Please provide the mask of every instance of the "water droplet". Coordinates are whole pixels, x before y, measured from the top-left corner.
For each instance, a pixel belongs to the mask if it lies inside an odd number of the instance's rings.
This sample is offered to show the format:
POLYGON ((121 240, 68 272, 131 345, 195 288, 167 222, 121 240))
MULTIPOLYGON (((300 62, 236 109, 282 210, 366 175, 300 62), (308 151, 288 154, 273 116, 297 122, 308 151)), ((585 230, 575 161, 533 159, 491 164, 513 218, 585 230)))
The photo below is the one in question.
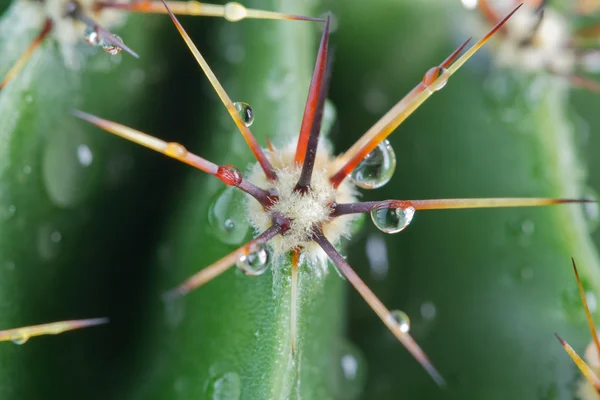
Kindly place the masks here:
POLYGON ((399 310, 395 310, 390 312, 389 318, 390 322, 394 324, 401 332, 406 333, 410 332, 410 320, 408 316, 405 312, 399 310))
POLYGON ((93 26, 88 26, 85 30, 84 35, 84 39, 87 44, 93 46, 98 46, 101 44, 101 40, 100 36, 93 26))
POLYGON ((445 87, 448 81, 449 77, 445 76, 438 80, 446 71, 446 68, 434 67, 428 70, 424 76, 422 82, 427 88, 431 92, 435 92, 440 90, 445 87))
POLYGON ((25 165, 23 168, 22 172, 27 175, 31 173, 32 169, 30 165, 25 165))
POLYGON ((463 6, 468 9, 471 10, 473 10, 477 8, 478 4, 478 0, 461 0, 463 6))
POLYGON ((11 334, 11 341, 14 343, 18 345, 22 345, 26 343, 29 339, 29 336, 25 333, 21 331, 16 331, 11 334))
MULTIPOLYGON (((599 224, 600 220, 600 208, 598 202, 592 202, 588 203, 582 203, 582 207, 588 229, 590 233, 596 230, 599 224)), ((598 196, 594 190, 590 188, 586 188, 584 191, 583 198, 587 200, 593 200, 598 201, 598 196)))
POLYGON ((376 227, 383 232, 391 234, 400 232, 406 228, 411 222, 415 213, 415 209, 411 206, 404 208, 385 208, 373 210, 370 214, 373 222, 376 227))
POLYGON ((62 237, 60 233, 46 225, 38 229, 37 236, 37 250, 40 257, 44 260, 50 260, 58 255, 60 248, 59 243, 62 237))
MULTIPOLYGON (((105 39, 102 39, 101 44, 102 47, 105 52, 111 55, 115 55, 119 54, 122 50, 120 47, 115 45, 109 41, 105 39)), ((114 37, 122 42, 122 39, 118 36, 114 34, 113 35, 114 37)))
POLYGON ((244 242, 247 237, 249 226, 246 220, 245 211, 245 194, 241 191, 234 187, 227 187, 216 195, 210 206, 209 211, 208 218, 210 226, 210 233, 216 236, 218 239, 227 244, 238 245, 244 242))
POLYGON ((335 349, 339 362, 336 367, 334 378, 331 382, 334 396, 335 399, 346 400, 356 400, 361 396, 366 377, 365 359, 363 355, 357 347, 352 343, 346 340, 341 340, 336 342, 336 347, 335 349))
POLYGON ((268 269, 269 263, 269 252, 266 245, 262 244, 257 246, 257 248, 253 251, 239 258, 236 264, 239 269, 245 274, 249 276, 255 276, 263 274, 268 269))
POLYGON ((16 211, 16 206, 12 204, 5 209, 4 210, 4 217, 5 221, 7 221, 9 220, 15 215, 16 211))
POLYGON ((384 186, 392 178, 396 165, 396 156, 388 140, 384 140, 371 152, 362 160, 350 175, 350 179, 358 186, 365 189, 375 189, 384 186))
POLYGON ((422 303, 420 307, 421 316, 426 320, 433 320, 437 314, 437 310, 434 304, 430 301, 425 301, 427 302, 422 303))
MULTIPOLYGON (((42 157, 42 174, 48 196, 56 206, 67 208, 77 205, 85 196, 90 187, 92 168, 82 168, 81 143, 85 141, 86 136, 81 127, 66 119, 62 128, 56 128, 51 139, 47 141, 42 157)), ((85 154, 83 154, 83 162, 90 161, 85 154)))
POLYGON ((227 372, 212 379, 209 383, 207 392, 208 396, 207 397, 212 400, 238 400, 241 395, 241 380, 238 374, 233 372, 227 372))
POLYGON ((254 112, 250 105, 244 102, 235 102, 234 105, 238 113, 244 124, 248 127, 249 127, 253 124, 254 120, 254 112))
POLYGON ((247 9, 239 3, 235 2, 230 2, 224 5, 224 18, 229 21, 234 22, 239 21, 243 19, 247 16, 247 9))
POLYGON ((371 275, 372 275, 374 279, 381 280, 386 279, 389 269, 389 264, 387 246, 383 235, 379 234, 373 234, 368 237, 366 243, 366 253, 369 263, 371 275))
POLYGON ((532 235, 535 231, 535 224, 533 220, 529 219, 526 219, 522 221, 521 226, 521 232, 526 235, 532 235))
POLYGON ((15 262, 11 261, 8 261, 4 263, 4 265, 5 269, 9 271, 14 271, 16 266, 15 262))
POLYGON ((87 145, 83 144, 82 144, 77 147, 77 156, 80 164, 85 167, 90 166, 93 160, 93 155, 90 149, 87 145))

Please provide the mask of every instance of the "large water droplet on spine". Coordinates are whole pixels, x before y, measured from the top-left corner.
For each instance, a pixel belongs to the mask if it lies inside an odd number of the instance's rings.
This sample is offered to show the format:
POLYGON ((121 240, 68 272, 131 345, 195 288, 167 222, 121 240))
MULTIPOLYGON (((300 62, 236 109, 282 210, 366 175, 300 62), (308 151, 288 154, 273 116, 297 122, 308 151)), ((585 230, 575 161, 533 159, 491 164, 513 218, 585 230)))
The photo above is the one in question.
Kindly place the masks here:
POLYGON ((234 105, 238 113, 244 124, 248 127, 249 127, 253 124, 254 120, 254 112, 250 105, 244 102, 235 102, 234 105))
POLYGON ((403 333, 408 333, 410 330, 410 320, 408 316, 405 312, 399 310, 391 311, 389 316, 390 320, 396 327, 398 329, 403 333))
POLYGON ((371 211, 371 217, 374 224, 378 229, 385 233, 394 234, 392 233, 397 233, 405 229, 411 222, 415 213, 414 207, 410 206, 405 208, 384 208, 371 211))
POLYGON ((255 249, 246 255, 241 256, 238 260, 236 264, 239 269, 245 274, 249 276, 255 276, 263 274, 268 268, 270 258, 268 249, 265 244, 259 244, 255 249))
POLYGON ((239 245, 245 241, 249 228, 245 214, 245 194, 234 187, 225 187, 214 199, 210 207, 209 214, 209 222, 212 228, 210 232, 226 244, 239 245))
POLYGON ((350 175, 350 179, 358 186, 365 189, 375 189, 384 186, 392 178, 396 165, 396 156, 388 140, 384 140, 371 152, 362 160, 350 175))
POLYGON ((235 2, 230 2, 224 5, 224 18, 229 21, 234 22, 239 21, 243 19, 247 16, 247 9, 239 3, 235 2))
POLYGON ((20 345, 24 344, 29 340, 29 336, 25 333, 21 331, 16 331, 11 334, 11 341, 16 344, 20 345))

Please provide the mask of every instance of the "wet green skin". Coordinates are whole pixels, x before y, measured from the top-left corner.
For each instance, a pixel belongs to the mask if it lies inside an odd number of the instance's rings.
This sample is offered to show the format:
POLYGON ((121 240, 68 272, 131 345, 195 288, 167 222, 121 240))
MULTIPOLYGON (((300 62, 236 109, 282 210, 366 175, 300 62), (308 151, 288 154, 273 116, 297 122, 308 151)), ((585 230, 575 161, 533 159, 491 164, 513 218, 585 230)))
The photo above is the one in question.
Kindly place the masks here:
MULTIPOLYGON (((438 389, 356 296, 351 294, 350 336, 366 354, 369 371, 365 398, 505 399, 509 398, 574 399, 574 386, 581 376, 553 335, 557 331, 581 352, 590 340, 569 259, 576 257, 586 288, 598 294, 598 258, 578 206, 558 206, 552 208, 421 212, 405 232, 383 238, 388 246, 389 273, 384 281, 372 279, 365 254, 365 238, 379 233, 371 227, 357 245, 351 247, 350 260, 387 305, 404 309, 413 319, 413 334, 450 384, 446 390, 438 389), (437 312, 432 320, 422 316, 422 304, 431 301, 437 312)), ((580 164, 579 140, 569 112, 569 88, 562 81, 550 76, 525 77, 521 74, 488 69, 485 57, 473 60, 391 137, 399 162, 395 177, 385 188, 369 194, 368 199, 524 196, 580 196, 584 185, 585 166, 580 164), (506 92, 486 89, 493 81, 506 92)), ((333 98, 338 106, 342 132, 365 128, 420 80, 427 68, 440 62, 462 39, 448 34, 469 12, 456 8, 413 6, 383 2, 374 9, 355 2, 339 11, 346 24, 339 29, 338 64, 358 67, 342 69, 333 81, 333 98), (365 108, 356 112, 370 86, 377 88, 384 97, 380 112, 371 115, 365 108), (382 37, 394 38, 375 51, 371 44, 382 37), (402 16, 403 25, 390 15, 402 16), (354 86, 342 84, 351 81, 360 83, 354 86), (415 37, 427 45, 416 45, 415 37)))
MULTIPOLYGON (((149 162, 149 154, 71 117, 70 110, 76 107, 147 130, 157 129, 157 114, 147 112, 158 107, 168 107, 162 99, 166 92, 158 85, 165 77, 168 52, 156 53, 154 46, 163 46, 162 39, 151 39, 167 26, 158 19, 144 21, 144 32, 134 27, 142 20, 131 18, 132 25, 117 31, 145 60, 140 62, 125 54, 112 58, 103 52, 81 46, 81 51, 87 53, 85 69, 78 72, 66 69, 54 41, 48 41, 37 51, 21 74, 0 93, 0 220, 0 330, 60 320, 110 316, 111 325, 57 336, 31 339, 25 346, 0 343, 0 395, 1 399, 78 398, 111 398, 116 385, 123 380, 126 355, 137 332, 135 321, 144 273, 145 248, 149 247, 150 233, 157 222, 154 214, 161 206, 162 195, 158 193, 156 203, 144 202, 142 189, 148 186, 151 178, 164 163, 149 162), (93 159, 82 148, 85 167, 78 159, 78 147, 86 145, 93 159)), ((0 37, 0 76, 4 76, 8 68, 41 27, 31 24, 13 25, 15 14, 23 6, 15 4, 1 17, 0 30, 12 25, 14 35, 0 37)))
MULTIPOLYGON (((510 210, 443 211, 417 214, 413 224, 402 234, 386 237, 391 268, 385 280, 373 280, 364 251, 366 238, 378 231, 371 227, 356 236, 349 260, 388 307, 405 309, 413 319, 413 333, 451 385, 445 392, 438 389, 355 293, 350 295, 350 337, 364 352, 367 362, 359 363, 358 378, 347 382, 340 370, 341 355, 355 354, 342 339, 344 284, 333 271, 324 281, 301 273, 301 298, 299 360, 289 368, 289 286, 269 273, 250 279, 234 269, 175 303, 165 305, 159 298, 164 291, 236 248, 209 220, 210 205, 224 186, 219 181, 70 119, 67 111, 75 106, 167 139, 179 141, 214 162, 234 164, 243 170, 252 160, 250 152, 165 16, 144 17, 143 21, 163 21, 163 39, 132 28, 118 32, 144 59, 138 62, 123 55, 123 63, 103 74, 89 69, 84 74, 66 72, 53 46, 46 46, 30 69, 35 85, 16 83, 0 95, 0 133, 8 151, 2 162, 0 207, 8 213, 14 204, 17 210, 4 224, 0 236, 0 327, 12 327, 62 319, 111 316, 111 326, 36 339, 18 347, 6 342, 0 350, 0 394, 2 398, 94 398, 155 399, 358 398, 362 374, 369 373, 363 398, 571 398, 578 373, 552 334, 557 330, 580 351, 589 340, 568 259, 576 255, 587 288, 598 288, 597 260, 577 207, 510 210), (176 75, 156 77, 169 83, 167 91, 145 81, 125 92, 137 67, 151 76, 156 64, 171 61, 176 75), (62 186, 49 194, 47 183, 54 168, 71 179, 73 192, 62 186), (134 165, 110 185, 108 168, 132 157, 134 165), (78 144, 89 144, 94 156, 91 166, 83 168, 76 157, 78 144), (421 304, 430 301, 437 307, 433 322, 420 317, 421 304), (2 104, 18 105, 16 128, 5 129, 16 114, 2 104), (62 235, 59 244, 47 240, 56 229, 62 235)), ((368 194, 366 199, 507 196, 578 196, 582 185, 570 165, 560 165, 554 155, 557 141, 577 158, 569 125, 565 127, 568 89, 550 78, 541 78, 542 100, 528 106, 520 95, 532 86, 526 79, 496 74, 496 79, 506 79, 512 94, 504 100, 481 89, 488 73, 474 60, 392 136, 399 164, 395 178, 386 187, 368 194), (515 122, 503 122, 503 111, 515 105, 524 116, 515 122)), ((340 29, 331 39, 337 46, 332 95, 338 110, 337 149, 344 149, 417 82, 429 67, 440 62, 460 41, 443 43, 466 12, 449 21, 445 8, 386 1, 374 5, 356 1, 340 7, 340 29), (381 87, 385 98, 374 114, 361 106, 370 80, 381 87)), ((251 103, 257 117, 252 129, 261 144, 268 136, 277 147, 297 135, 316 49, 317 27, 307 22, 246 21, 238 24, 183 18, 182 22, 196 40, 233 99, 251 103)), ((307 5, 293 0, 244 2, 249 6, 313 15, 307 5)), ((99 53, 94 59, 101 64, 107 57, 99 53)), ((9 63, 0 62, 2 75, 9 63)))

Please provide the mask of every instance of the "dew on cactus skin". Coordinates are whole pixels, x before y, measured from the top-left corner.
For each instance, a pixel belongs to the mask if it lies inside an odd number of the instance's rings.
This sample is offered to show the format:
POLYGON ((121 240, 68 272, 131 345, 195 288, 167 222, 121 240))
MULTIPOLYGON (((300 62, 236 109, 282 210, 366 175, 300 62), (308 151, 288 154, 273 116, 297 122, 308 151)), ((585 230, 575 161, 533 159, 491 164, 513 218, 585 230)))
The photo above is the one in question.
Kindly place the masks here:
POLYGON ((390 181, 395 170, 396 164, 396 157, 393 149, 388 140, 384 140, 371 152, 362 160, 350 175, 350 179, 358 186, 364 189, 375 189, 383 186, 390 181))
POLYGON ((371 275, 374 279, 381 280, 385 279, 387 277, 389 269, 389 263, 387 247, 384 237, 380 234, 373 234, 367 238, 365 250, 369 264, 371 275))
POLYGON ((263 274, 268 269, 270 256, 266 244, 257 245, 256 249, 246 255, 241 256, 238 260, 236 264, 239 269, 245 274, 249 276, 257 276, 263 274))
POLYGON ((208 219, 211 228, 210 232, 214 235, 221 241, 226 244, 238 245, 245 241, 249 228, 245 215, 244 193, 234 187, 226 187, 216 195, 209 209, 208 219))
POLYGON ((364 356, 356 346, 347 340, 340 340, 336 345, 335 349, 336 353, 337 365, 335 365, 335 378, 332 382, 333 395, 334 399, 353 400, 360 398, 363 388, 366 376, 366 372, 364 356))
POLYGON ((79 161, 79 162, 82 166, 86 167, 90 166, 93 160, 93 155, 90 149, 87 145, 83 144, 82 144, 77 147, 77 157, 79 161))
POLYGON ((422 303, 420 307, 420 311, 422 318, 429 321, 434 319, 436 317, 437 311, 437 310, 433 302, 429 301, 425 301, 427 302, 422 303))
POLYGON ((36 244, 36 248, 41 259, 48 261, 52 259, 57 256, 60 250, 60 246, 59 244, 63 236, 56 230, 52 228, 48 225, 44 225, 38 229, 37 236, 36 244))
POLYGON ((15 214, 17 209, 15 205, 11 204, 12 205, 9 205, 5 208, 0 208, 3 212, 1 214, 4 218, 5 222, 6 221, 10 220, 15 214))
POLYGON ((408 333, 410 330, 410 319, 406 313, 402 311, 398 310, 393 310, 388 317, 391 322, 403 333, 408 333))
POLYGON ((406 228, 411 222, 415 213, 415 209, 411 206, 404 208, 386 208, 373 210, 370 214, 373 222, 376 227, 383 232, 391 234, 400 232, 406 228))
POLYGON ((238 400, 241 395, 241 380, 238 374, 234 372, 226 372, 215 377, 209 382, 207 390, 207 398, 211 400, 238 400))
POLYGON ((254 120, 254 112, 250 105, 244 102, 235 102, 234 105, 238 113, 244 124, 248 127, 249 127, 253 124, 254 120))
POLYGON ((15 331, 15 332, 11 334, 11 340, 14 344, 21 345, 25 344, 29 339, 29 337, 26 333, 19 331, 15 331))

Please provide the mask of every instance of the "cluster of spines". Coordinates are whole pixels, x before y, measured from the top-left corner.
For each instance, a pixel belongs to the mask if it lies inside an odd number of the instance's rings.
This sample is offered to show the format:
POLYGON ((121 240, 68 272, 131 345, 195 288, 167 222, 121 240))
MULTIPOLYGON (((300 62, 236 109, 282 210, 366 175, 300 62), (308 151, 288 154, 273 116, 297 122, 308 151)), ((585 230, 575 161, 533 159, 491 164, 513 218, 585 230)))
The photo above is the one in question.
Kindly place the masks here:
MULTIPOLYGON (((450 77, 497 32, 520 6, 499 21, 492 30, 460 57, 469 40, 463 44, 439 65, 430 69, 419 84, 404 97, 353 145, 340 159, 341 168, 330 177, 332 187, 337 188, 352 172, 369 153, 373 150, 434 93, 444 87, 450 77)), ((220 166, 188 151, 180 144, 167 142, 119 124, 79 111, 74 111, 75 115, 103 129, 197 168, 222 180, 225 184, 237 187, 254 198, 267 210, 277 199, 277 194, 265 190, 244 179, 237 168, 227 165, 220 166)), ((310 87, 296 151, 295 163, 303 168, 295 190, 301 193, 309 191, 325 99, 327 95, 329 72, 327 52, 329 36, 329 18, 327 18, 310 87)), ((99 3, 99 7, 110 7, 142 12, 167 12, 192 53, 215 89, 269 180, 277 180, 277 175, 265 154, 233 103, 200 53, 171 10, 169 4, 182 14, 200 15, 194 2, 183 4, 179 2, 167 3, 163 1, 164 11, 158 9, 155 2, 141 1, 126 5, 111 3, 99 3)), ((325 236, 320 226, 315 226, 312 238, 376 313, 382 321, 416 358, 438 384, 444 384, 443 379, 408 332, 399 326, 393 315, 366 285, 325 236)), ((412 207, 416 210, 462 208, 536 206, 578 202, 582 200, 544 199, 540 198, 526 199, 490 199, 391 200, 348 204, 331 204, 331 218, 353 213, 363 213, 384 208, 402 209, 412 207)), ((292 222, 284 215, 273 215, 272 226, 252 240, 213 264, 205 268, 173 290, 169 295, 182 295, 206 283, 235 265, 238 260, 254 252, 258 246, 267 243, 275 236, 285 234, 292 222)), ((319 21, 316 19, 275 13, 259 14, 246 9, 235 3, 230 3, 222 8, 222 16, 232 21, 248 17, 319 21)), ((297 278, 301 247, 292 251, 292 352, 294 352, 296 323, 295 310, 297 278)), ((50 324, 36 330, 37 334, 54 333, 55 325, 50 324)), ((34 43, 40 43, 50 30, 50 27, 46 27, 34 43)))

